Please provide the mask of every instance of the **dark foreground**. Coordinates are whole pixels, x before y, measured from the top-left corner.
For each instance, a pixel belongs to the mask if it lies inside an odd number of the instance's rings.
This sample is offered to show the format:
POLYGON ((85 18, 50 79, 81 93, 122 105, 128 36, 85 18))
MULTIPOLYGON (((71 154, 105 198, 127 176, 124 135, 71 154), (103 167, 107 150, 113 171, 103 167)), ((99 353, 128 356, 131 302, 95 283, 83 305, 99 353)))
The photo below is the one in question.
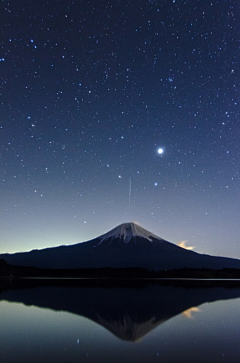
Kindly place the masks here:
POLYGON ((139 278, 141 279, 145 278, 149 279, 164 278, 181 278, 204 279, 240 279, 240 269, 231 269, 225 268, 221 270, 201 269, 186 269, 188 268, 170 270, 152 271, 142 268, 118 268, 80 269, 43 269, 32 267, 26 267, 7 264, 4 260, 0 260, 0 276, 5 277, 17 278, 26 277, 64 278, 83 278, 102 279, 106 278, 117 279, 139 278))

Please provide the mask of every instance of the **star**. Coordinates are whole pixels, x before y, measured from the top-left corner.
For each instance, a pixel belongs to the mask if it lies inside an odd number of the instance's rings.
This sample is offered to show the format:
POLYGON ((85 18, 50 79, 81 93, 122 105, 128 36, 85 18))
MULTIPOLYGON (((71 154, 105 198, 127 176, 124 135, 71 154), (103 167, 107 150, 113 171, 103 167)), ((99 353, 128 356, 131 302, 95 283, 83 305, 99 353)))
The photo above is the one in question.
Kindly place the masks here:
POLYGON ((164 153, 164 149, 162 148, 158 148, 157 153, 161 155, 164 153))

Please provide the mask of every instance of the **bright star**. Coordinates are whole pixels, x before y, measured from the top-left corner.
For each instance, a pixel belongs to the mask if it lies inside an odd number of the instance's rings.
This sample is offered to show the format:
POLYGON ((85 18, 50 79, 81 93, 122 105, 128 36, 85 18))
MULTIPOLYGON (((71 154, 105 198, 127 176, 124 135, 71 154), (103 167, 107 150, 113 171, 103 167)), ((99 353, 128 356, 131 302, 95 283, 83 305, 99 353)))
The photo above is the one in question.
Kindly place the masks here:
POLYGON ((164 149, 162 148, 160 148, 157 150, 158 154, 162 155, 164 153, 164 149))

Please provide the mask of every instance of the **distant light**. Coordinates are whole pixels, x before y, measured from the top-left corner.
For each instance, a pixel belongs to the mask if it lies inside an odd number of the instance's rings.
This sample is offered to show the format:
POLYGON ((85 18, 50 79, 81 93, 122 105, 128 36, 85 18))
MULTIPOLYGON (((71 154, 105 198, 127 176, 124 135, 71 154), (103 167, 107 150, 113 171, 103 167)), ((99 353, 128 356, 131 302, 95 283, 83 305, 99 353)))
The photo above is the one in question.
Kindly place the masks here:
POLYGON ((192 250, 196 247, 192 246, 186 246, 186 242, 188 241, 180 241, 177 245, 182 248, 186 249, 187 250, 192 250))
POLYGON ((160 148, 157 150, 158 154, 162 155, 164 153, 164 149, 162 148, 160 148))

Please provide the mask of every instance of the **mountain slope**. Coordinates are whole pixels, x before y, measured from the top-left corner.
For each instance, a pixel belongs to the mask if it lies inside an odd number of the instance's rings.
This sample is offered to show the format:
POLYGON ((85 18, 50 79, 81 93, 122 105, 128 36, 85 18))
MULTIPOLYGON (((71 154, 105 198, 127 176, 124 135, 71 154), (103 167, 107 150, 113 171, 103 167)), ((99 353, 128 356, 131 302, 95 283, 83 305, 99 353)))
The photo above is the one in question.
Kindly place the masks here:
POLYGON ((62 269, 95 268, 109 267, 116 268, 130 268, 139 267, 154 271, 167 269, 194 268, 198 269, 205 268, 209 269, 236 268, 240 269, 240 260, 199 254, 192 251, 186 250, 155 235, 135 223, 124 223, 105 234, 88 242, 80 243, 68 246, 62 246, 40 250, 34 250, 26 253, 4 254, 0 254, 0 259, 4 259, 7 263, 16 265, 37 267, 41 268, 62 269))

